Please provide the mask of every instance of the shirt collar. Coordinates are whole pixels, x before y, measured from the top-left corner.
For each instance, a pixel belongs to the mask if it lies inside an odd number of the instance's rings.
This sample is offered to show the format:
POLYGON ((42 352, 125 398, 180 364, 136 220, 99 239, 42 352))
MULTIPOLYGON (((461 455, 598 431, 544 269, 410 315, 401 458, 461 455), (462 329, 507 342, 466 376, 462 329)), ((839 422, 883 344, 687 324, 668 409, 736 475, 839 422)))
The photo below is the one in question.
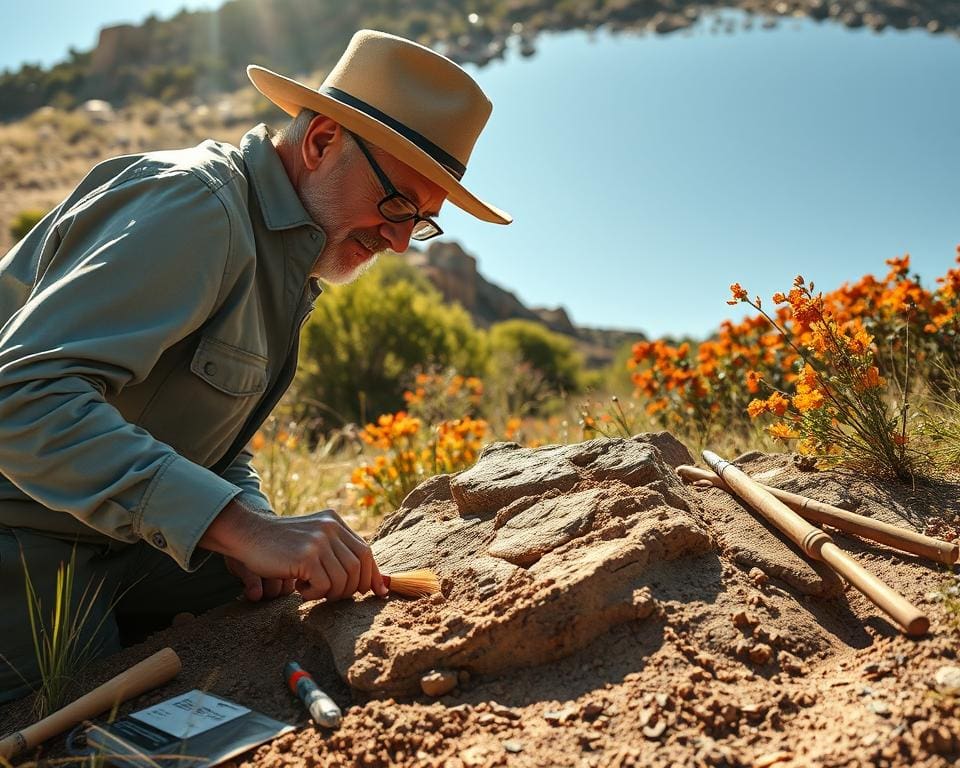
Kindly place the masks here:
POLYGON ((272 230, 280 230, 303 226, 308 226, 323 234, 322 230, 311 218, 303 206, 270 138, 267 126, 261 123, 246 133, 241 140, 241 151, 260 205, 266 226, 272 230))

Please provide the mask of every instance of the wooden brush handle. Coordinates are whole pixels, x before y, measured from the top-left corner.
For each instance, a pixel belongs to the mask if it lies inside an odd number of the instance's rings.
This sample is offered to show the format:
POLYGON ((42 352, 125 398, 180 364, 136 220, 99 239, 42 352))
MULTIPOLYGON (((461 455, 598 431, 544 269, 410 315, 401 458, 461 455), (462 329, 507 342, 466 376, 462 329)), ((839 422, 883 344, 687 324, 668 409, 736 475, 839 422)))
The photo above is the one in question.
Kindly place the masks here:
MULTIPOLYGON (((861 515, 784 490, 760 484, 765 489, 805 519, 834 527, 838 529, 897 549, 924 557, 947 566, 957 563, 960 556, 960 544, 945 541, 861 515)), ((707 481, 724 490, 730 490, 726 483, 712 471, 688 465, 680 465, 676 470, 681 477, 687 480, 707 481)))
POLYGON ((840 575, 852 584, 876 605, 888 614, 909 636, 925 635, 929 627, 929 619, 916 607, 880 580, 862 568, 859 563, 838 548, 828 535, 799 516, 757 482, 713 452, 704 450, 703 458, 731 489, 772 524, 784 533, 810 557, 828 564, 840 575))
POLYGON ((34 747, 50 738, 127 700, 137 696, 172 679, 182 669, 180 660, 172 648, 164 648, 52 714, 33 724, 0 740, 0 758, 8 760, 20 753, 34 747))

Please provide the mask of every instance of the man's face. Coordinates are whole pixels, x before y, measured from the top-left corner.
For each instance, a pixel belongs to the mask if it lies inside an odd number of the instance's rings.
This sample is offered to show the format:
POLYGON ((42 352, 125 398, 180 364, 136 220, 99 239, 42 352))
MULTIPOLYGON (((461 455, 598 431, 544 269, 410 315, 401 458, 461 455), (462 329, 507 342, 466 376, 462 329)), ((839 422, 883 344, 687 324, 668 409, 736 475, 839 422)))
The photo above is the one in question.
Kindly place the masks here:
MULTIPOLYGON (((325 246, 311 274, 330 283, 344 283, 352 281, 373 264, 378 254, 388 249, 400 254, 407 249, 415 221, 390 222, 381 215, 377 204, 386 194, 369 163, 351 137, 340 130, 339 144, 332 147, 335 154, 315 170, 304 174, 298 187, 299 195, 309 215, 324 231, 327 238, 325 246)), ((438 214, 447 192, 398 160, 367 143, 376 161, 399 192, 416 204, 423 216, 434 216, 438 214)))

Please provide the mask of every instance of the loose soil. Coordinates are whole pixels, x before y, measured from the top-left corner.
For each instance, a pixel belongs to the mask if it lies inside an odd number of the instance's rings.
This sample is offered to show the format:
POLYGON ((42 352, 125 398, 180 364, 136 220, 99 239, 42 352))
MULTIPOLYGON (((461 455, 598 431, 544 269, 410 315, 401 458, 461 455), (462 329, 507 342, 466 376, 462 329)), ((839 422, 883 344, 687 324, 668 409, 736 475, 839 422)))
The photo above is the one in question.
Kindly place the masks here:
MULTIPOLYGON (((960 764, 960 695, 944 692, 945 667, 958 667, 956 615, 946 610, 944 597, 960 585, 956 567, 950 570, 831 530, 832 537, 871 571, 930 613, 930 635, 917 641, 905 637, 864 597, 803 560, 797 550, 722 491, 681 486, 672 469, 690 458, 676 440, 664 434, 531 450, 508 444, 493 445, 468 473, 427 481, 379 529, 373 546, 386 570, 415 565, 434 568, 441 577, 443 595, 420 600, 366 598, 329 605, 292 598, 259 605, 237 603, 178 625, 91 667, 84 682, 87 689, 164 646, 173 646, 185 665, 176 680, 120 709, 128 713, 196 686, 301 726, 299 730, 247 754, 237 766, 381 766, 939 766, 960 764), (283 683, 281 669, 290 658, 299 661, 344 708, 343 725, 331 733, 314 727, 283 683), (421 676, 435 669, 457 685, 438 699, 418 691, 421 676)), ((751 453, 738 459, 743 469, 767 483, 943 537, 957 536, 960 485, 945 483, 910 487, 840 471, 813 471, 790 455, 751 453)), ((0 731, 27 724, 28 701, 0 709, 0 731)), ((46 757, 63 756, 62 738, 47 745, 46 757)))

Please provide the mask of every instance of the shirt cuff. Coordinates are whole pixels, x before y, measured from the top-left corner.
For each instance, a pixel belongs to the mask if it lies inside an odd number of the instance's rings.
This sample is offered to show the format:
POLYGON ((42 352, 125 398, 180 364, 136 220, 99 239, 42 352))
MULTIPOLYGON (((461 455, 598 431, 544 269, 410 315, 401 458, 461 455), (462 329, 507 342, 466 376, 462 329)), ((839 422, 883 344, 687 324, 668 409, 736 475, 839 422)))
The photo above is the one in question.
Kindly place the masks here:
POLYGON ((170 556, 186 571, 195 571, 210 553, 203 550, 196 551, 198 542, 214 519, 230 501, 242 493, 240 488, 183 457, 176 455, 160 469, 148 488, 140 505, 133 528, 139 537, 170 556))

